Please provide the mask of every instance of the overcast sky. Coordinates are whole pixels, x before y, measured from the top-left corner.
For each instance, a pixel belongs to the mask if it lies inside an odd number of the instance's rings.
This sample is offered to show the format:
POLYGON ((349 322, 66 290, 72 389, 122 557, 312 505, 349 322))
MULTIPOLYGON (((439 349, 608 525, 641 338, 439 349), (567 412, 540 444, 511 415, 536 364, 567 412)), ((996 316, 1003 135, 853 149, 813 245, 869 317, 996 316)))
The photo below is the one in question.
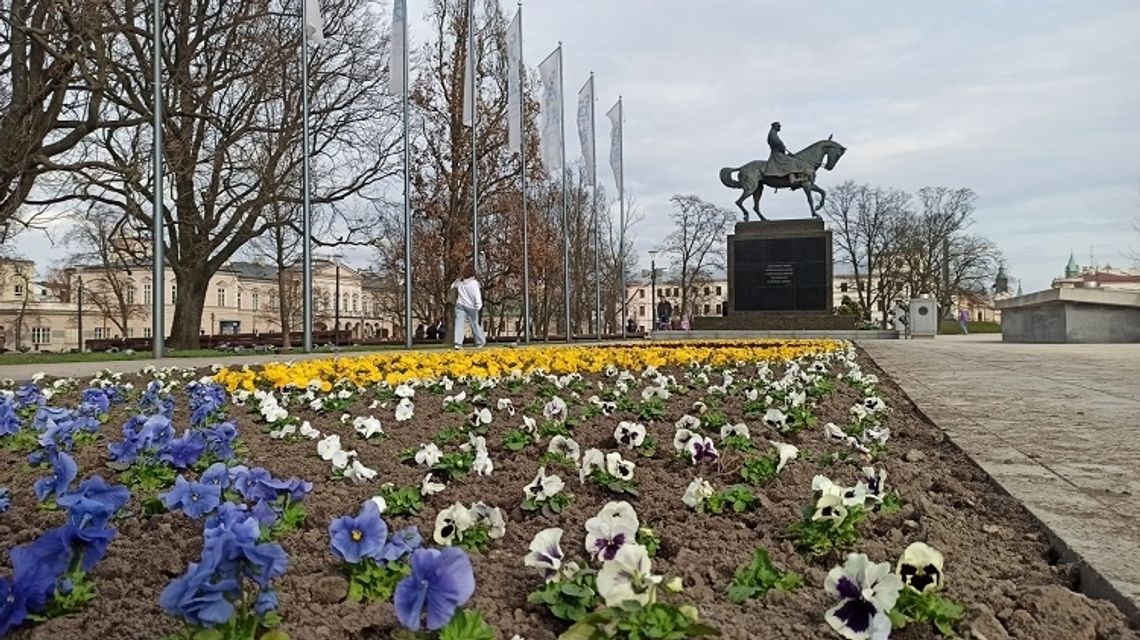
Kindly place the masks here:
MULTIPOLYGON (((731 208, 737 194, 719 184, 718 168, 767 157, 766 134, 770 121, 782 121, 784 142, 796 150, 833 133, 849 150, 834 171, 818 177, 825 190, 847 179, 911 191, 930 185, 973 188, 979 195, 975 230, 997 241, 1026 291, 1046 288, 1074 250, 1079 262, 1122 265, 1131 246, 1140 248, 1140 234, 1132 228, 1140 210, 1140 3, 1133 0, 1082 2, 853 2, 830 0, 806 4, 749 0, 529 0, 525 6, 525 56, 532 68, 562 40, 566 78, 568 159, 579 157, 573 118, 577 89, 594 70, 598 89, 599 176, 612 189, 608 160, 609 125, 604 114, 621 93, 625 99, 625 182, 646 220, 637 229, 637 249, 643 255, 668 233, 669 196, 689 192, 731 208)), ((807 215, 802 193, 765 193, 762 207, 768 217, 785 218, 807 215)), ((55 254, 40 237, 27 237, 24 253, 55 254)), ((425 0, 409 0, 409 14, 418 19, 426 7, 425 0)))

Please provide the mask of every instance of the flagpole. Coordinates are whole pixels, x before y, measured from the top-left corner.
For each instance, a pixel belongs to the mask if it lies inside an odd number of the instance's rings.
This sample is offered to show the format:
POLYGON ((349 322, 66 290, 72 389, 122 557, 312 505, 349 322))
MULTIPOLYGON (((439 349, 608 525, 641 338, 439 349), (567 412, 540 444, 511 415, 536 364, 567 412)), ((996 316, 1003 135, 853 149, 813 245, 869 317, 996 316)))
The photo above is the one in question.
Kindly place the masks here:
MULTIPOLYGON (((410 199, 410 164, 409 159, 410 147, 409 74, 410 76, 409 58, 407 8, 404 4, 402 28, 403 34, 403 129, 404 141, 403 156, 405 245, 404 250, 405 301, 404 318, 406 348, 411 349, 413 345, 413 314, 412 309, 413 275, 411 257, 413 246, 412 219, 410 199)), ((405 0, 395 0, 400 3, 405 0)))
POLYGON ((565 117, 564 72, 562 50, 562 44, 560 40, 558 49, 559 99, 564 102, 559 110, 560 120, 559 124, 560 128, 561 163, 560 167, 562 191, 562 212, 564 263, 564 318, 566 334, 565 338, 566 342, 572 342, 570 303, 570 275, 569 242, 566 171, 565 117))
MULTIPOLYGON (((310 21, 307 2, 302 2, 302 79, 303 161, 302 191, 303 263, 303 317, 302 321, 303 349, 307 354, 313 351, 313 299, 312 244, 312 227, 310 193, 310 153, 309 104, 309 84, 308 67, 309 63, 308 28, 310 21)), ((282 327, 283 333, 288 327, 282 327)), ((340 327, 334 327, 338 332, 340 327)))
POLYGON ((600 233, 597 192, 598 188, 596 153, 596 141, 595 108, 594 99, 595 95, 594 72, 590 73, 590 116, 591 138, 591 175, 593 184, 591 189, 592 203, 592 212, 594 232, 594 249, 595 303, 596 332, 598 341, 602 341, 603 331, 600 259, 600 233))
POLYGON ((477 101, 476 86, 477 66, 475 58, 475 0, 469 0, 468 31, 468 64, 471 70, 470 84, 466 89, 470 91, 471 111, 471 164, 472 186, 472 232, 473 266, 478 272, 479 266, 479 231, 478 206, 477 133, 477 101))
MULTIPOLYGON (((625 259, 625 216, 624 183, 624 139, 623 106, 622 97, 619 95, 618 106, 619 138, 618 142, 619 162, 618 190, 619 194, 619 259, 620 287, 622 318, 621 317, 623 339, 627 337, 628 295, 626 286, 625 259)), ((651 307, 651 315, 655 312, 651 307)))
POLYGON ((519 76, 516 80, 520 86, 520 104, 521 136, 520 149, 521 171, 521 185, 523 244, 523 311, 524 341, 529 344, 532 339, 530 298, 529 229, 529 220, 527 200, 526 123, 526 98, 521 90, 523 85, 522 78, 525 67, 524 62, 522 40, 522 1, 518 5, 519 35, 519 76))
POLYGON ((153 359, 162 359, 164 352, 165 324, 164 249, 163 187, 163 111, 162 88, 162 27, 161 0, 154 0, 153 37, 154 58, 153 63, 153 97, 154 125, 152 158, 153 178, 152 229, 152 342, 153 359))

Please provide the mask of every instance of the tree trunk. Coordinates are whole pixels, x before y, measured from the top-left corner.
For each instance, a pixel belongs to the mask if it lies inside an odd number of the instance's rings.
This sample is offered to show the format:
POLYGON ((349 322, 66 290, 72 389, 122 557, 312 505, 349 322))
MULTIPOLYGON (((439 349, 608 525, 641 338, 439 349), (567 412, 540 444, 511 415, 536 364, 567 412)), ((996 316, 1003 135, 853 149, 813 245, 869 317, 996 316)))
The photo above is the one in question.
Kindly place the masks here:
MULTIPOLYGON (((208 274, 202 274, 195 271, 179 270, 174 273, 178 285, 171 331, 171 346, 183 350, 193 350, 200 348, 200 327, 210 278, 208 274)), ((155 292, 154 295, 163 295, 164 292, 155 292)))
POLYGON ((291 338, 290 334, 291 328, 289 320, 290 310, 288 295, 288 286, 286 273, 279 260, 278 262, 278 285, 279 317, 282 336, 282 347, 285 349, 291 349, 291 338))

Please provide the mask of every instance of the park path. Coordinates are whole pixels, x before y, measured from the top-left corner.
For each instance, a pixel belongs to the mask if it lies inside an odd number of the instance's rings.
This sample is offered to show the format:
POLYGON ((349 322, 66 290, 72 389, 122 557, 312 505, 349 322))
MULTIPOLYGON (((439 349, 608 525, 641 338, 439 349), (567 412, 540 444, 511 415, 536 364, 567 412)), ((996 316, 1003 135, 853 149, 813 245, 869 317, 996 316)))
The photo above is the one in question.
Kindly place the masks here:
POLYGON ((941 336, 935 340, 867 341, 859 345, 897 382, 923 412, 1013 496, 1023 503, 1052 533, 1065 555, 1080 563, 1083 592, 1113 600, 1136 622, 1140 617, 1140 523, 1136 508, 1140 490, 1140 344, 1078 345, 1013 344, 1000 342, 1000 336, 941 336))

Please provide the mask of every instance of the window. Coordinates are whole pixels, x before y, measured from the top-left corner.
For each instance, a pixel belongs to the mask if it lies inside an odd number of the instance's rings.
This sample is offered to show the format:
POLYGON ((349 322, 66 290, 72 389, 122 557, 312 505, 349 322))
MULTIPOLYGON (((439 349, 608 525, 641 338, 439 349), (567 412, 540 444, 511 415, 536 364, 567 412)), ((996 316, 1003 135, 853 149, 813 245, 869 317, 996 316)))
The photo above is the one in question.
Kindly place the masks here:
POLYGON ((707 286, 704 286, 703 292, 706 296, 710 294, 710 287, 706 285, 707 286))
POLYGON ((172 285, 171 288, 171 293, 170 304, 174 304, 176 300, 177 289, 177 285, 172 285))
POLYGON ((716 311, 715 312, 717 316, 719 316, 723 315, 723 309, 722 304, 718 303, 717 303, 715 307, 716 311))
POLYGON ((703 305, 703 311, 704 315, 708 316, 709 315, 711 311, 710 309, 710 305, 706 303, 706 304, 703 305))
POLYGON ((239 311, 242 309, 242 293, 239 289, 236 294, 236 307, 239 311))
POLYGON ((146 282, 143 286, 143 304, 148 305, 152 304, 152 285, 146 282))
POLYGON ((354 294, 352 296, 352 311, 357 313, 359 305, 359 299, 358 295, 354 294))
POLYGON ((128 285, 124 292, 124 296, 127 304, 135 304, 135 289, 133 285, 128 285))
POLYGON ((144 327, 143 330, 143 337, 146 338, 151 338, 153 334, 152 328, 150 327, 144 327))
POLYGON ((14 297, 23 297, 23 293, 24 289, 22 284, 17 283, 14 287, 14 297))
POLYGON ((719 284, 715 287, 715 291, 717 296, 721 296, 722 294, 722 288, 719 284))
POLYGON ((226 301, 226 290, 222 287, 218 287, 216 291, 217 305, 219 307, 225 307, 226 301))
POLYGON ((640 299, 644 299, 645 297, 645 290, 643 289, 639 289, 638 292, 638 298, 640 299))
POLYGON ((133 338, 135 333, 135 329, 132 327, 128 327, 127 332, 127 337, 129 338, 133 338))
POLYGON ((840 283, 840 291, 844 293, 848 292, 849 288, 849 283, 845 282, 840 283))
POLYGON ((329 307, 329 296, 327 292, 321 294, 320 304, 322 312, 327 312, 329 307))
POLYGON ((104 327, 94 327, 94 336, 95 340, 107 338, 107 333, 104 327))
POLYGON ((251 295, 252 309, 255 310, 260 310, 259 301, 259 293, 254 291, 251 295))
POLYGON ((641 317, 645 317, 645 306, 643 305, 639 305, 638 308, 638 316, 641 317))
POLYGON ((678 287, 674 287, 673 290, 673 294, 672 294, 675 298, 680 296, 680 291, 678 287))
POLYGON ((347 311, 349 303, 349 294, 343 293, 341 297, 342 300, 340 308, 341 311, 347 311))
POLYGON ((37 326, 32 328, 32 340, 33 344, 40 345, 50 343, 51 333, 50 327, 37 326))

